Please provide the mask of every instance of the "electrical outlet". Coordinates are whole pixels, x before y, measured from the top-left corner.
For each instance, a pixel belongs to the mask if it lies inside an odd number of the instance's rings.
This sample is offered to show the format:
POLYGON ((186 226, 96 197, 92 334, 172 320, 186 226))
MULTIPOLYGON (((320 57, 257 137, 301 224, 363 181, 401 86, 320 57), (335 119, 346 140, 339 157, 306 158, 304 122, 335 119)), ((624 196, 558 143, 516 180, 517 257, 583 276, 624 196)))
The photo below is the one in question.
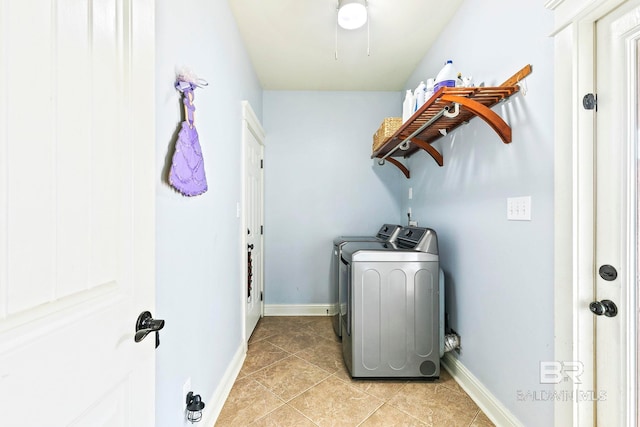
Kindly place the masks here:
POLYGON ((507 198, 507 219, 517 221, 531 221, 531 196, 526 196, 522 197, 507 198))
POLYGON ((409 187, 408 192, 408 199, 411 200, 413 196, 413 192, 412 187, 409 187))

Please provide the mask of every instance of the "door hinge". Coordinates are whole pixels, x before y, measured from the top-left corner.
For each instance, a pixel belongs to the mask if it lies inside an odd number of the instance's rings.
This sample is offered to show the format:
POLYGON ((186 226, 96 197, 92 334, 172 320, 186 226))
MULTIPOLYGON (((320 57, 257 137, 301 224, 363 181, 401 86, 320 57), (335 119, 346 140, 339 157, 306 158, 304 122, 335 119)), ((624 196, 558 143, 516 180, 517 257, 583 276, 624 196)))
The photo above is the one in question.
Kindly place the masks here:
POLYGON ((264 228, 262 224, 260 227, 260 234, 263 235, 264 233, 264 228))
POLYGON ((597 94, 589 93, 583 96, 583 105, 584 109, 589 110, 595 110, 597 113, 597 94))
POLYGON ((263 169, 264 167, 264 162, 262 158, 260 161, 260 168, 263 169))
POLYGON ((260 301, 263 301, 263 293, 261 290, 260 295, 260 301))

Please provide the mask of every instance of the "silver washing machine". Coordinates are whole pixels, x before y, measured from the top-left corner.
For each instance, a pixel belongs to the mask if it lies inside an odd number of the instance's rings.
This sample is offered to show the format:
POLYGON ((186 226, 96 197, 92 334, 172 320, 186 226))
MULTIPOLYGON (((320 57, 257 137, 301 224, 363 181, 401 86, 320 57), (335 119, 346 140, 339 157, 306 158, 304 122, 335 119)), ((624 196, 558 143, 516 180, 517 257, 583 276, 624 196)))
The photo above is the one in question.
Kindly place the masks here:
POLYGON ((341 302, 341 312, 343 357, 351 376, 355 378, 424 378, 435 379, 439 377, 441 349, 440 340, 440 283, 441 277, 436 233, 431 228, 405 227, 400 232, 395 243, 366 242, 362 243, 347 243, 343 246, 340 267, 340 274, 347 284, 346 296, 341 302))
POLYGON ((376 236, 340 236, 334 239, 333 244, 333 251, 330 275, 330 280, 331 300, 333 303, 335 314, 332 320, 334 331, 338 337, 342 337, 342 331, 341 327, 339 302, 341 293, 346 292, 346 289, 340 280, 339 267, 342 248, 347 242, 394 242, 402 227, 394 224, 383 224, 376 236))

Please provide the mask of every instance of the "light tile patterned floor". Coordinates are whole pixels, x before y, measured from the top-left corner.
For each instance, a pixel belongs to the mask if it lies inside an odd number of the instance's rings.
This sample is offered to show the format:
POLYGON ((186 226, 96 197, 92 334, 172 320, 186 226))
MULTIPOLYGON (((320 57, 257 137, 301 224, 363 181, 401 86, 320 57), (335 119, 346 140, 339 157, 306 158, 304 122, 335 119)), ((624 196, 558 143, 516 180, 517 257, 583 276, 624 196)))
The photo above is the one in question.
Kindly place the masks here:
POLYGON ((216 426, 289 427, 338 426, 351 427, 437 426, 450 427, 483 427, 494 426, 491 422, 445 370, 441 370, 440 380, 433 382, 394 380, 379 381, 351 379, 343 363, 340 342, 333 332, 330 317, 264 317, 258 324, 249 342, 249 349, 243 366, 217 421, 216 426))

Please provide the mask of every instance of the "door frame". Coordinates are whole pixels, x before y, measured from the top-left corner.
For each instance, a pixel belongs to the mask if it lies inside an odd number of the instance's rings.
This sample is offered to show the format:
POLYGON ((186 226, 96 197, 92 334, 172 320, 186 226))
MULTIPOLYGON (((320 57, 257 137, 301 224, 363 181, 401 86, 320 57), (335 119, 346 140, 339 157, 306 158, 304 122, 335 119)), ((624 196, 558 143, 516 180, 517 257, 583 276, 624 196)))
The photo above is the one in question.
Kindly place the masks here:
MULTIPOLYGON (((241 181, 242 201, 240 210, 241 212, 241 227, 240 231, 241 237, 241 272, 240 276, 242 292, 241 307, 241 314, 242 318, 241 323, 243 342, 246 351, 248 347, 247 344, 249 337, 246 336, 246 309, 248 296, 246 282, 246 274, 248 267, 247 244, 247 240, 246 236, 248 207, 245 202, 247 197, 247 175, 245 158, 247 149, 248 139, 248 132, 251 132, 264 149, 264 144, 266 135, 258 118, 247 100, 241 102, 242 106, 242 118, 241 181)), ((259 252, 262 259, 258 264, 262 270, 264 269, 264 233, 259 236, 262 241, 262 250, 259 252)), ((257 284, 257 292, 263 292, 264 284, 264 271, 257 275, 260 279, 257 284)), ((264 179, 261 191, 263 195, 262 200, 263 205, 261 209, 261 223, 264 224, 264 179)), ((264 315, 264 301, 260 300, 262 318, 264 315)))
MULTIPOLYGON (((584 368, 578 384, 572 381, 562 381, 555 386, 556 395, 567 399, 556 399, 554 413, 555 425, 576 426, 595 425, 595 401, 572 398, 581 392, 594 392, 594 316, 588 309, 588 303, 594 300, 594 281, 596 273, 594 265, 595 183, 594 151, 595 145, 595 112, 582 108, 582 96, 595 91, 595 22, 627 0, 548 0, 544 6, 554 11, 554 29, 551 35, 555 41, 554 62, 554 115, 555 119, 554 148, 554 331, 555 361, 581 362, 584 368)), ((627 417, 636 410, 635 391, 627 397, 627 417)), ((638 332, 635 324, 626 325, 630 334, 638 332)), ((635 363, 630 374, 636 379, 635 363)), ((629 304, 637 304, 634 299, 629 304)))

